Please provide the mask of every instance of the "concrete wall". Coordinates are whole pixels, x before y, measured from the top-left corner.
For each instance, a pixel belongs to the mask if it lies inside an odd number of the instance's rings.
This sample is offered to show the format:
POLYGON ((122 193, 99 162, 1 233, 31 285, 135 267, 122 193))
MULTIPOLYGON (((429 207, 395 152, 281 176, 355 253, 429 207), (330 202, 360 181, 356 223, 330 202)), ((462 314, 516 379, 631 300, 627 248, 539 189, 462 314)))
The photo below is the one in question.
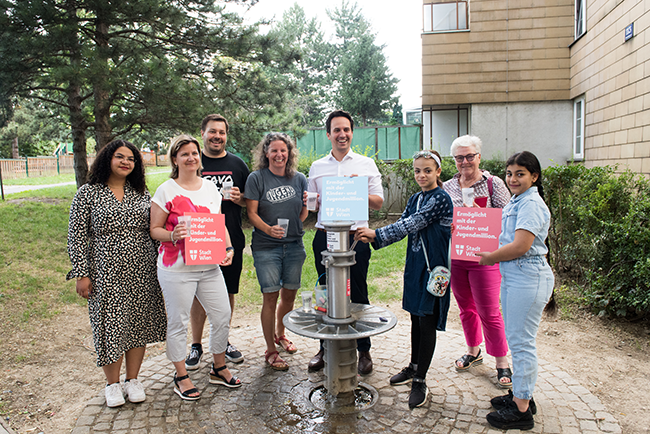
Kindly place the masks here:
POLYGON ((560 102, 473 104, 471 108, 471 134, 480 137, 483 143, 482 158, 494 158, 499 157, 505 159, 517 152, 525 150, 532 152, 537 156, 543 167, 559 164, 564 164, 572 158, 572 115, 573 105, 571 101, 558 101, 560 102))
POLYGON ((587 32, 571 48, 570 90, 571 98, 585 95, 585 165, 589 167, 618 164, 621 169, 627 168, 650 177, 650 0, 587 0, 587 32), (634 37, 626 42, 624 38, 625 27, 634 22, 634 37))

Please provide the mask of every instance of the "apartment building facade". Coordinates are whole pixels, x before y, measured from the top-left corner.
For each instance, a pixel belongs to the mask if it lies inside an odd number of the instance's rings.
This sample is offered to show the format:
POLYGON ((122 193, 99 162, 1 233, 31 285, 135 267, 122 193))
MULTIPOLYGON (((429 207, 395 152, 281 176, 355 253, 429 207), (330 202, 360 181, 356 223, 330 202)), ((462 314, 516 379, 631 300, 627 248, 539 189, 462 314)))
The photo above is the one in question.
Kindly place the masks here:
POLYGON ((451 141, 459 135, 470 133, 482 137, 484 157, 506 158, 514 152, 529 150, 537 155, 544 166, 579 161, 588 166, 615 164, 650 176, 650 63, 649 0, 423 0, 422 60, 423 64, 423 144, 448 154, 451 141))

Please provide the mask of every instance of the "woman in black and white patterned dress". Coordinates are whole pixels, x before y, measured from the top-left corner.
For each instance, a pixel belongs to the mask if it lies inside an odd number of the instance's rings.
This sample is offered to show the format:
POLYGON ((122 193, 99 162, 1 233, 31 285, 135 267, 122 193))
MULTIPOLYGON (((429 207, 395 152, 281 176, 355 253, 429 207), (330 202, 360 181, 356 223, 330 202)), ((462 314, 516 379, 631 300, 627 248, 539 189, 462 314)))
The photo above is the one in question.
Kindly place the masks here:
POLYGON ((68 252, 73 266, 66 279, 76 278, 76 292, 87 300, 98 366, 103 368, 107 381, 105 393, 108 407, 116 407, 125 403, 124 394, 132 402, 143 402, 146 398, 144 388, 137 378, 144 355, 146 344, 164 341, 166 336, 166 318, 164 302, 156 273, 156 245, 149 235, 149 218, 151 198, 145 184, 144 166, 139 151, 129 142, 118 140, 107 144, 98 154, 90 170, 89 181, 78 190, 71 204, 68 238, 68 252), (123 387, 119 380, 123 355, 126 361, 126 377, 123 387))

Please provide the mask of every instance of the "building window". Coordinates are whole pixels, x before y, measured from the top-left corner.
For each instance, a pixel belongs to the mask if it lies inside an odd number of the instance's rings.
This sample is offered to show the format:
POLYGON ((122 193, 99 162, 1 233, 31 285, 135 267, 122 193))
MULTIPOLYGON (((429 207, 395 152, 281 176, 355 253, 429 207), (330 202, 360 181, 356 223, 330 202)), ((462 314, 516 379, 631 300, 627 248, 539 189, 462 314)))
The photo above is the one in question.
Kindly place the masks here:
POLYGON ((585 115, 585 98, 582 96, 574 100, 574 115, 573 150, 573 158, 580 161, 584 159, 584 139, 585 121, 584 123, 585 115))
POLYGON ((460 136, 468 134, 468 108, 455 108, 453 109, 443 109, 425 110, 422 112, 423 128, 423 148, 437 150, 442 156, 450 156, 450 147, 453 140, 460 136))
POLYGON ((467 9, 467 1, 457 1, 453 2, 424 4, 424 9, 423 13, 424 21, 424 32, 437 32, 459 30, 467 29, 467 9))
POLYGON ((575 23, 574 36, 576 40, 585 33, 586 29, 586 13, 585 6, 586 0, 575 0, 575 23))

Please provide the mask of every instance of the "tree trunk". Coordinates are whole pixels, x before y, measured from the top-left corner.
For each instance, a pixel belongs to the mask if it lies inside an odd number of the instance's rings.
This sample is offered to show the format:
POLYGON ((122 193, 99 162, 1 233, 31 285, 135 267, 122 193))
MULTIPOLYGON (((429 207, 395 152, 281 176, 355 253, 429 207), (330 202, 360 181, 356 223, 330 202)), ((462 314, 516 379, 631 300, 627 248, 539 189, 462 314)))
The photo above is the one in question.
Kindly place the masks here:
POLYGON ((87 182, 88 170, 86 144, 86 126, 81 109, 81 104, 80 89, 78 85, 71 84, 68 89, 68 100, 73 142, 74 166, 77 189, 87 182))
POLYGON ((16 136, 12 142, 12 147, 11 149, 12 153, 12 157, 10 158, 17 159, 19 158, 18 137, 19 136, 16 136))
POLYGON ((108 59, 109 55, 108 25, 103 19, 101 10, 98 10, 95 31, 96 55, 94 59, 95 67, 95 71, 93 82, 94 109, 96 148, 97 152, 110 142, 112 130, 110 123, 110 94, 107 87, 106 78, 109 74, 108 59))
MULTIPOLYGON (((77 189, 87 182, 88 170, 86 144, 86 130, 88 125, 84 118, 82 110, 81 83, 77 77, 73 75, 67 87, 67 98, 73 142, 74 166, 77 189)), ((70 63, 73 70, 79 71, 81 64, 81 53, 78 41, 78 36, 76 26, 70 30, 70 63)), ((76 23, 77 8, 74 0, 68 0, 66 3, 66 12, 71 23, 76 23)))

